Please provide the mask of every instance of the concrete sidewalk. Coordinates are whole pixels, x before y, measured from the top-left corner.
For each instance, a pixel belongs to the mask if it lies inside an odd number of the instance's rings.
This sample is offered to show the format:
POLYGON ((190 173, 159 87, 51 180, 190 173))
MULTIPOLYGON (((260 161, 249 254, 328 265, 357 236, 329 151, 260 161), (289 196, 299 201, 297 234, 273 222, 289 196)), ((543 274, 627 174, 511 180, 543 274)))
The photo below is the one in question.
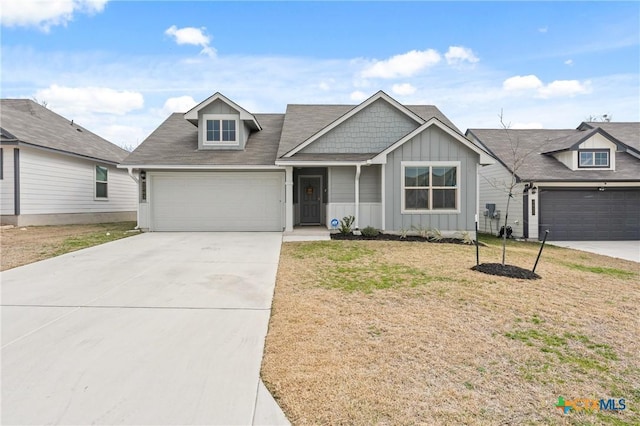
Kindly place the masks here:
POLYGON ((128 238, 11 270, 2 272, 2 424, 288 424, 285 417, 260 380, 259 375, 270 311, 282 237, 280 233, 150 233, 128 238))
POLYGON ((640 263, 640 241, 550 241, 548 244, 603 255, 632 261, 640 263))

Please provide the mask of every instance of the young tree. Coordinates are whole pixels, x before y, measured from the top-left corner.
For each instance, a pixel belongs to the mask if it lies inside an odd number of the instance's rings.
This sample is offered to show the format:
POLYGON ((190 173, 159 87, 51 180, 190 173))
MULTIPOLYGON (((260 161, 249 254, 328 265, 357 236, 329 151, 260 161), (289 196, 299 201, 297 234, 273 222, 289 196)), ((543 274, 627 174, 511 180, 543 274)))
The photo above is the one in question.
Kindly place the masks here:
MULTIPOLYGON (((501 264, 505 267, 506 255, 506 249, 507 231, 509 211, 511 199, 516 195, 516 190, 518 183, 518 171, 530 156, 540 149, 540 147, 528 148, 521 143, 520 139, 517 135, 513 135, 510 128, 510 124, 505 123, 502 109, 499 116, 501 126, 506 134, 509 146, 509 151, 508 156, 504 158, 504 162, 509 172, 509 178, 506 182, 502 182, 503 189, 507 195, 506 206, 504 217, 504 221, 502 237, 502 259, 501 264)), ((495 187, 497 183, 490 183, 495 187)))

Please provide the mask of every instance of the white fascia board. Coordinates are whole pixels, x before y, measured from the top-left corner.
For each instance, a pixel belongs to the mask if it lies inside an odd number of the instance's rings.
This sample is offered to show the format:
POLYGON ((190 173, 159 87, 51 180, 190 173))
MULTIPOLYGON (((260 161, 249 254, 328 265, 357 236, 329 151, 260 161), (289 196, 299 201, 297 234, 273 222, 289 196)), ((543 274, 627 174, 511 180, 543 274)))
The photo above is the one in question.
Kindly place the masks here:
POLYGON ((497 161, 493 157, 460 134, 454 130, 445 125, 436 118, 431 118, 431 119, 390 146, 376 156, 371 161, 376 164, 381 163, 386 163, 386 156, 391 152, 395 150, 428 128, 434 125, 454 138, 468 148, 480 155, 480 165, 486 165, 493 164, 497 161))
POLYGON ((215 101, 220 100, 239 112, 241 120, 246 121, 252 121, 256 126, 257 130, 262 130, 262 128, 256 119, 255 116, 248 111, 218 92, 216 93, 192 108, 183 115, 186 120, 198 120, 198 112, 215 101))
POLYGON ((522 182, 529 182, 538 187, 556 187, 569 188, 574 187, 578 188, 591 187, 627 187, 631 188, 636 187, 636 188, 640 187, 640 181, 600 181, 541 181, 530 180, 522 182))
POLYGON ((282 168, 274 165, 273 166, 269 165, 163 165, 141 164, 124 165, 120 164, 116 167, 123 169, 169 170, 282 170, 282 168))
POLYGON ((334 121, 330 124, 313 135, 305 141, 285 154, 284 157, 290 157, 303 149, 327 133, 372 104, 377 100, 382 99, 415 121, 419 124, 423 124, 425 120, 391 97, 382 91, 378 91, 378 92, 334 121))
POLYGON ((367 166, 365 165, 375 164, 369 160, 363 161, 295 161, 297 162, 289 161, 276 161, 275 165, 280 166, 307 167, 319 167, 342 166, 351 166, 362 165, 367 166))

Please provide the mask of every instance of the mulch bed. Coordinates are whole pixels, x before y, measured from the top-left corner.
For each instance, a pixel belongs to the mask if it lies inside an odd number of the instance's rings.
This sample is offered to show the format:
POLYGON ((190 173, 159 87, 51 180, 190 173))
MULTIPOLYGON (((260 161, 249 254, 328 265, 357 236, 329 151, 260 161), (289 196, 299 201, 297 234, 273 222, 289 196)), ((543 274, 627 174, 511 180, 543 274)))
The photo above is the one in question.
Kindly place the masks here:
MULTIPOLYGON (((447 243, 452 244, 466 244, 463 240, 454 238, 443 238, 438 240, 414 235, 408 235, 403 238, 399 235, 395 234, 380 233, 375 237, 369 237, 362 235, 335 233, 331 233, 330 236, 332 240, 369 240, 392 241, 398 241, 403 242, 407 241, 414 242, 447 243)), ((481 242, 480 245, 484 245, 481 242)))
POLYGON ((492 275, 523 279, 539 279, 542 277, 532 271, 513 265, 503 265, 500 263, 482 263, 484 264, 477 265, 471 268, 473 270, 492 275))

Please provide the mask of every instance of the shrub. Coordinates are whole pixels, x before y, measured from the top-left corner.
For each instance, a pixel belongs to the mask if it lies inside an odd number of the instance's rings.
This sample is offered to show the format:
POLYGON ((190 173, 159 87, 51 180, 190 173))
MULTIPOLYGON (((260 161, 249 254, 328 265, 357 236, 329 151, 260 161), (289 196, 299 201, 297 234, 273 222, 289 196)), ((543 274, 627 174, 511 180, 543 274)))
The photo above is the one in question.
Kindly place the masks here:
POLYGON ((439 230, 435 228, 433 229, 429 229, 428 234, 428 238, 433 240, 436 241, 440 241, 444 238, 440 230, 439 230))
POLYGON ((340 225, 338 229, 341 234, 347 235, 351 233, 352 231, 352 226, 355 220, 355 216, 346 216, 340 221, 340 225))
POLYGON ((366 237, 377 237, 379 234, 379 230, 371 226, 367 226, 361 230, 362 235, 366 237))

